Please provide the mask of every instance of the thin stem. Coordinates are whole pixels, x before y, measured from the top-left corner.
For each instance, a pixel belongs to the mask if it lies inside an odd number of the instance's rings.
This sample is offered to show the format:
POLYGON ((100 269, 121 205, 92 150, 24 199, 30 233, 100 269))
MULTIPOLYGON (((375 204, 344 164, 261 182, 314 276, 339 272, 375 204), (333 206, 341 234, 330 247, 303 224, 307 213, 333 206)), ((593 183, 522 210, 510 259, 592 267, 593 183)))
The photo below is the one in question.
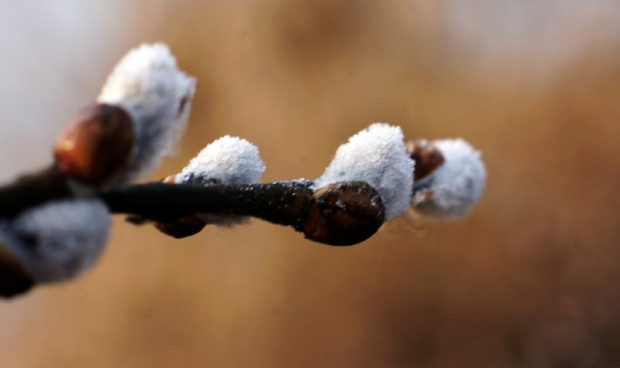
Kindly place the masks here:
POLYGON ((151 220, 161 222, 169 222, 187 215, 196 213, 227 214, 256 217, 277 224, 299 228, 305 219, 312 201, 313 191, 309 188, 309 184, 295 181, 264 184, 232 185, 213 184, 206 186, 183 184, 150 183, 124 186, 105 189, 100 193, 100 197, 108 206, 113 213, 137 214, 151 220))
POLYGON ((53 169, 47 169, 40 172, 26 176, 0 189, 0 217, 11 218, 25 210, 50 201, 70 198, 93 197, 102 199, 113 213, 135 214, 153 221, 167 222, 194 213, 229 214, 256 217, 277 224, 298 228, 305 218, 312 199, 313 192, 310 188, 310 182, 286 181, 266 184, 232 185, 213 184, 208 186, 202 186, 187 184, 166 184, 162 183, 130 184, 106 188, 98 192, 80 190, 80 185, 53 169))
POLYGON ((0 297, 5 298, 11 297, 22 293, 34 286, 34 281, 31 276, 27 273, 16 258, 5 249, 0 240, 0 297))
POLYGON ((53 199, 60 199, 73 197, 74 193, 71 189, 70 180, 67 176, 51 168, 19 178, 15 182, 0 188, 0 217, 10 218, 15 216, 24 210, 41 204, 53 199))
MULTIPOLYGON (((263 184, 233 185, 215 184, 210 185, 155 183, 121 185, 96 191, 52 170, 47 170, 0 189, 0 217, 11 218, 25 210, 49 201, 71 198, 98 198, 106 204, 112 213, 130 214, 135 218, 153 221, 162 226, 181 220, 180 227, 190 226, 194 230, 184 235, 190 235, 200 230, 199 224, 189 226, 184 220, 197 214, 252 216, 276 224, 292 227, 314 241, 335 245, 352 245, 367 239, 380 227, 384 220, 384 210, 380 196, 377 191, 365 182, 341 182, 328 185, 315 192, 310 181, 286 181, 263 184)), ((168 234, 172 236, 183 234, 171 230, 168 234)))

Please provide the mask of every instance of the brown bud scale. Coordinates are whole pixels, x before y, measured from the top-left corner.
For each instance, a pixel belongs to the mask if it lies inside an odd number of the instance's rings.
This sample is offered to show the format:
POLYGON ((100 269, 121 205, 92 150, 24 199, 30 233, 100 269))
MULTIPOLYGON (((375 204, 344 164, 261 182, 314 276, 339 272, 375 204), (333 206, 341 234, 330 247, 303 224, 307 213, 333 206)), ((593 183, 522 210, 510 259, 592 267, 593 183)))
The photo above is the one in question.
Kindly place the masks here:
POLYGON ((164 223, 156 222, 155 227, 161 232, 174 238, 179 239, 187 237, 194 235, 198 233, 206 226, 206 222, 197 217, 193 215, 190 215, 177 219, 169 223, 164 223))
POLYGON ((130 161, 134 139, 132 118, 125 110, 117 106, 95 103, 80 111, 77 115, 65 128, 59 136, 55 144, 54 150, 56 168, 60 171, 83 183, 95 186, 101 186, 123 176, 130 161))
POLYGON ((445 160, 441 152, 431 143, 426 140, 413 140, 406 143, 406 149, 411 158, 415 162, 414 177, 414 181, 417 181, 429 176, 443 164, 445 160))
POLYGON ((340 182, 331 184, 317 190, 314 195, 314 201, 310 208, 308 216, 302 227, 307 239, 332 245, 351 245, 359 243, 369 238, 380 228, 385 219, 385 210, 379 193, 366 182, 340 182))

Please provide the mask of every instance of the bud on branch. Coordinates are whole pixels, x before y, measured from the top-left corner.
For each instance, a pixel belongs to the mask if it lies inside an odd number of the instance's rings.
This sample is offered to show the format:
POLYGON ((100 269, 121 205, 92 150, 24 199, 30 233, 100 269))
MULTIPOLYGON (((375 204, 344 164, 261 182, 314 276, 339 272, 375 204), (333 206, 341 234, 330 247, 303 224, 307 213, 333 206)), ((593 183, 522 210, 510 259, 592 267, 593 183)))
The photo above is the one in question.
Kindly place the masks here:
POLYGON ((95 103, 82 110, 60 134, 54 148, 54 163, 49 169, 24 177, 0 188, 0 296, 9 297, 24 292, 34 285, 73 279, 92 266, 103 250, 110 226, 109 214, 128 214, 128 221, 136 225, 151 223, 162 232, 175 238, 191 237, 208 225, 229 226, 244 224, 252 217, 289 227, 304 234, 307 239, 331 245, 352 245, 362 242, 375 234, 384 223, 411 210, 425 217, 441 220, 462 217, 479 199, 485 184, 486 172, 479 153, 463 140, 411 141, 405 145, 401 128, 382 123, 376 123, 354 135, 337 150, 333 160, 320 177, 313 181, 299 180, 259 183, 265 168, 257 147, 242 138, 225 136, 208 145, 179 173, 154 183, 130 184, 131 180, 149 173, 156 167, 163 156, 173 151, 187 120, 195 88, 195 79, 178 69, 176 61, 165 45, 143 45, 129 52, 116 66, 95 103))

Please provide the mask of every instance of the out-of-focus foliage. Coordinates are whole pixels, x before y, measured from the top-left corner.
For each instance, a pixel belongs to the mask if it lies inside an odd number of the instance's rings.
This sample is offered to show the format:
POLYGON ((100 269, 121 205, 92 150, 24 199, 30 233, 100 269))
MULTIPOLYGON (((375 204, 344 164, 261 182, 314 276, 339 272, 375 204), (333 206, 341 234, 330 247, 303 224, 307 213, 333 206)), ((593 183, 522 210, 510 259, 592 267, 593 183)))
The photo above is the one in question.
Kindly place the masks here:
POLYGON ((179 159, 167 161, 155 178, 178 172, 190 157, 208 142, 229 133, 256 143, 267 166, 264 180, 320 176, 340 142, 376 120, 402 126, 407 138, 463 137, 481 150, 488 169, 487 191, 469 218, 417 231, 406 219, 399 219, 365 243, 344 249, 310 243, 291 231, 257 222, 240 230, 205 229, 200 235, 179 242, 163 237, 154 229, 136 228, 115 221, 112 239, 98 267, 78 282, 42 290, 0 306, 0 367, 158 367, 181 366, 421 367, 620 366, 620 296, 619 201, 616 194, 620 168, 620 4, 610 0, 485 1, 343 0, 131 1, 57 1, 1 2, 0 108, 5 116, 0 125, 0 176, 7 179, 21 171, 48 163, 54 135, 73 113, 96 97, 107 73, 124 51, 143 42, 168 42, 182 68, 198 78, 197 95, 179 159))

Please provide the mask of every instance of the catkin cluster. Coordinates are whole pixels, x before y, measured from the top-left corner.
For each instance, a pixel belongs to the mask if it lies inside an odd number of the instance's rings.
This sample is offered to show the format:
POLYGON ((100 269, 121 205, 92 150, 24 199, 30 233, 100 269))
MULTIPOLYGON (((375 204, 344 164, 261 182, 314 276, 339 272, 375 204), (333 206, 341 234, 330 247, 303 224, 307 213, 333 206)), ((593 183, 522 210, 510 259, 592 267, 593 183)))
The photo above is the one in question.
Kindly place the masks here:
MULTIPOLYGON (((104 249, 110 227, 110 214, 116 212, 129 213, 134 223, 152 223, 163 232, 176 238, 194 235, 207 225, 230 226, 246 223, 251 216, 295 228, 311 240, 334 245, 349 245, 361 242, 374 234, 383 223, 412 210, 429 219, 442 220, 460 218, 478 201, 485 186, 486 171, 479 152, 462 139, 405 141, 401 128, 384 123, 375 123, 354 135, 338 148, 331 163, 319 178, 261 184, 260 180, 266 167, 256 146, 242 138, 225 136, 208 145, 179 172, 148 188, 159 190, 163 195, 144 198, 148 187, 132 186, 131 181, 152 173, 164 156, 175 151, 189 116, 197 80, 178 69, 176 60, 165 44, 140 45, 127 54, 112 71, 95 103, 81 111, 60 134, 54 148, 54 164, 37 179, 45 182, 53 178, 60 190, 10 215, 0 216, 0 295, 7 297, 24 292, 34 285, 70 280, 80 275, 94 264, 104 249), (177 205, 166 213, 153 215, 159 203, 177 205), (182 201, 188 194, 196 200, 182 201)), ((20 191, 19 180, 10 188, 14 191, 20 191)), ((31 188, 24 184, 21 189, 31 188)))

